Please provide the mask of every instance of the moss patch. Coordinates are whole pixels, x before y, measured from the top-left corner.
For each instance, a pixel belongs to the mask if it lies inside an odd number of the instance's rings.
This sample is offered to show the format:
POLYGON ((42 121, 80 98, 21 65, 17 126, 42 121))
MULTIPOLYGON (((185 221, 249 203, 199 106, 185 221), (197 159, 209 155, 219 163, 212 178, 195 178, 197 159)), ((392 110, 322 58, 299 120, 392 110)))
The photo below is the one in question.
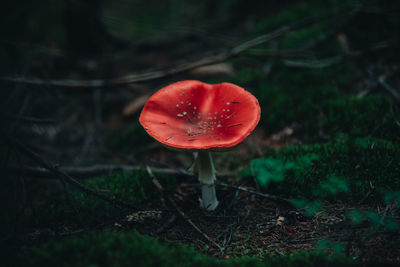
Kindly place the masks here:
POLYGON ((387 191, 398 190, 400 186, 399 174, 400 170, 400 148, 399 144, 372 138, 346 139, 324 144, 290 147, 281 150, 266 158, 253 160, 251 164, 252 171, 260 185, 272 192, 283 196, 294 197, 302 197, 310 199, 345 196, 352 199, 360 199, 370 191, 370 182, 379 191, 387 191))
MULTIPOLYGON (((37 216, 40 220, 39 224, 57 223, 64 221, 68 221, 78 223, 79 219, 89 225, 91 225, 118 217, 127 213, 127 208, 117 206, 74 188, 70 188, 70 201, 65 194, 61 194, 49 200, 40 210, 40 216, 37 216), (78 217, 74 210, 74 205, 80 215, 78 217)), ((108 196, 117 198, 132 204, 138 204, 157 197, 159 194, 152 182, 146 171, 140 170, 133 173, 126 173, 113 174, 83 181, 84 185, 108 196)), ((176 185, 176 181, 174 177, 160 174, 156 174, 160 182, 168 191, 174 189, 176 185)))
POLYGON ((300 126, 298 133, 302 140, 308 143, 329 139, 334 139, 343 134, 353 137, 363 137, 372 136, 395 141, 400 134, 400 128, 396 124, 396 120, 393 115, 392 100, 386 93, 380 93, 359 98, 355 96, 358 85, 353 82, 360 77, 358 72, 352 64, 342 64, 331 68, 321 69, 292 69, 281 66, 276 68, 267 80, 261 70, 252 70, 244 66, 238 74, 236 82, 251 91, 258 98, 261 108, 261 118, 259 127, 264 127, 267 133, 275 133, 287 126, 295 123, 300 126))
POLYGON ((204 256, 196 252, 192 248, 185 246, 177 246, 169 242, 162 244, 151 238, 139 234, 135 231, 130 231, 125 233, 110 231, 104 231, 100 232, 91 232, 84 235, 71 237, 60 240, 53 240, 34 248, 24 251, 19 259, 21 264, 27 266, 128 266, 133 264, 136 266, 333 266, 342 265, 353 266, 357 264, 341 256, 332 257, 319 253, 302 253, 290 254, 283 256, 264 259, 262 262, 253 258, 246 258, 227 260, 220 260, 210 257, 204 256))
POLYGON ((321 108, 319 120, 319 129, 330 136, 336 137, 342 134, 346 134, 353 137, 360 137, 371 136, 391 140, 397 140, 398 136, 400 136, 400 127, 396 124, 396 120, 393 115, 392 108, 392 100, 388 96, 382 95, 372 95, 361 99, 357 98, 339 98, 331 100, 327 100, 321 108))

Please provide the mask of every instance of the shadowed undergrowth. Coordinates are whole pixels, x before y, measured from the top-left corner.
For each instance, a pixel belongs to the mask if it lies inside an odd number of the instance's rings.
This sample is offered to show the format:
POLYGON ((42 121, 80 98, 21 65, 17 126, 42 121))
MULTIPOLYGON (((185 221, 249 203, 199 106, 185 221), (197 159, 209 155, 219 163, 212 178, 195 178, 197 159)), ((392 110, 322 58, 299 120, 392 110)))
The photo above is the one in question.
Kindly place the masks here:
POLYGON ((359 200, 368 194, 371 189, 375 187, 375 193, 400 189, 400 182, 398 178, 400 169, 398 162, 400 161, 400 148, 398 144, 386 140, 370 138, 355 139, 343 136, 343 139, 323 144, 292 146, 278 151, 263 159, 256 159, 251 162, 251 170, 260 185, 269 192, 288 197, 302 197, 310 199, 334 199, 340 197, 351 200, 359 200))
POLYGON ((262 261, 245 257, 239 259, 225 260, 220 260, 202 255, 196 252, 192 248, 185 246, 179 246, 169 242, 161 243, 152 238, 147 237, 139 234, 135 231, 130 231, 124 233, 106 230, 101 232, 93 232, 81 235, 48 242, 32 249, 28 249, 21 254, 20 262, 34 266, 90 266, 128 266, 133 264, 136 266, 337 266, 338 263, 342 266, 355 266, 357 264, 339 255, 333 256, 328 256, 320 252, 306 253, 296 253, 284 256, 279 256, 266 259, 262 261))
MULTIPOLYGON (((397 28, 400 20, 391 13, 381 17, 379 11, 386 7, 378 1, 365 1, 366 12, 354 16, 356 8, 339 16, 338 20, 326 20, 289 34, 279 40, 259 46, 230 61, 235 68, 235 76, 230 80, 213 80, 213 82, 233 82, 249 90, 258 98, 262 112, 259 126, 269 135, 280 131, 289 125, 297 125, 295 136, 306 145, 289 146, 275 151, 262 151, 264 157, 251 160, 249 166, 237 177, 253 176, 265 192, 288 198, 299 208, 307 207, 306 212, 311 215, 320 210, 322 201, 343 201, 350 203, 374 201, 388 203, 399 199, 400 181, 400 147, 399 142, 400 130, 396 118, 396 103, 388 93, 378 86, 364 95, 365 85, 374 81, 365 79, 365 66, 368 61, 375 62, 376 58, 352 58, 344 54, 341 38, 346 37, 352 49, 367 49, 370 44, 398 37, 397 28), (275 52, 301 48, 325 38, 326 40, 311 50, 289 55, 275 52), (347 20, 351 21, 343 28, 334 28, 347 20), (360 25, 367 25, 360 34, 359 29, 360 25), (367 23, 374 15, 377 20, 367 23), (333 30, 338 31, 328 38, 333 30), (375 11, 372 16, 368 10, 375 11)), ((331 266, 355 264, 339 255, 330 257, 318 252, 306 253, 289 253, 283 256, 262 259, 244 258, 224 261, 203 255, 186 246, 170 242, 161 242, 132 230, 121 232, 106 229, 102 231, 90 231, 70 237, 46 240, 24 250, 19 254, 20 265, 49 266, 125 266, 134 264, 140 266, 331 266)), ((129 212, 129 208, 121 208, 68 186, 68 195, 63 193, 54 196, 37 208, 35 220, 30 222, 34 228, 57 228, 65 225, 91 227, 112 223, 129 212)), ((118 198, 135 205, 158 199, 159 194, 145 170, 132 173, 112 174, 83 181, 83 184, 108 196, 118 198)), ((320 13, 325 10, 342 6, 342 1, 313 1, 309 3, 289 3, 272 16, 256 20, 254 26, 245 38, 251 38, 320 13)), ((160 15, 165 11, 159 9, 153 14, 158 20, 152 20, 150 15, 142 13, 144 22, 132 21, 126 17, 125 29, 120 27, 124 20, 114 24, 106 20, 107 27, 117 34, 139 39, 152 36, 155 25, 160 33, 175 24, 164 25, 169 19, 160 15)), ((152 142, 137 121, 122 130, 113 130, 108 133, 107 144, 110 149, 128 154, 152 142)), ((384 220, 389 220, 387 230, 398 231, 398 224, 372 211, 355 210, 346 215, 357 225, 367 220, 378 225, 384 220)), ((158 174, 158 178, 168 193, 174 192, 177 185, 176 177, 158 174)), ((376 64, 377 74, 387 73, 392 58, 390 49, 376 64)), ((207 4, 194 7, 191 12, 207 11, 207 4)), ((227 165, 238 165, 241 161, 226 157, 227 165)), ((347 5, 355 7, 360 6, 360 1, 348 1, 347 5)), ((169 16, 181 19, 181 13, 175 12, 169 16)), ((116 7, 109 10, 109 14, 119 13, 116 7)), ((230 9, 234 2, 224 1, 230 9)), ((177 19, 176 25, 183 22, 177 19)))
POLYGON ((243 67, 239 73, 237 80, 255 94, 260 102, 262 113, 260 124, 269 133, 274 133, 289 125, 296 123, 299 127, 298 134, 302 140, 308 143, 325 141, 330 139, 334 139, 344 134, 354 137, 366 137, 371 136, 396 141, 400 133, 400 128, 396 123, 392 100, 388 94, 382 92, 360 98, 355 96, 360 89, 358 84, 354 84, 354 75, 358 71, 351 65, 341 65, 330 68, 315 70, 304 70, 283 68, 279 67, 267 77, 259 71, 254 71, 249 68, 243 67))
MULTIPOLYGON (((69 195, 61 194, 54 197, 47 202, 44 207, 39 209, 40 216, 37 216, 39 225, 45 225, 51 223, 69 222, 78 223, 83 223, 88 226, 105 223, 126 214, 129 209, 103 201, 95 197, 74 188, 70 188, 69 195)), ((139 204, 157 197, 159 193, 153 184, 146 171, 142 170, 129 173, 128 172, 108 175, 83 181, 83 184, 95 190, 108 196, 117 198, 133 205, 139 204)), ((157 174, 160 182, 168 192, 174 189, 176 185, 175 177, 157 174)))

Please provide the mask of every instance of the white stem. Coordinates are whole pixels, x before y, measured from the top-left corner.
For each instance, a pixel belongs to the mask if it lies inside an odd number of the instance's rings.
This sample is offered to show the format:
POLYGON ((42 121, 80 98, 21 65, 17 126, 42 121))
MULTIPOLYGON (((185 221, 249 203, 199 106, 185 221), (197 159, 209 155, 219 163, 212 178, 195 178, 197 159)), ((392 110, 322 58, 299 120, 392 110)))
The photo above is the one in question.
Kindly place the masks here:
POLYGON ((198 171, 198 176, 201 184, 202 194, 202 200, 201 207, 202 207, 208 210, 215 210, 218 205, 218 201, 216 197, 216 194, 214 182, 216 180, 214 164, 210 152, 200 151, 196 159, 195 165, 198 171))

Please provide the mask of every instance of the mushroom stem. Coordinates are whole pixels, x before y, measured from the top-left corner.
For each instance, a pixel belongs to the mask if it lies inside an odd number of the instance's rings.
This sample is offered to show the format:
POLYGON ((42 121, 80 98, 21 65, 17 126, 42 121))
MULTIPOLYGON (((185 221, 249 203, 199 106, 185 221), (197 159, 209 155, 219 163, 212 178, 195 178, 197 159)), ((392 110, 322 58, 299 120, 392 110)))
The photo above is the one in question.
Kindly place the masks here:
POLYGON ((196 159, 195 166, 194 170, 198 172, 199 182, 201 183, 202 197, 201 207, 211 211, 216 209, 218 205, 218 201, 216 197, 216 194, 214 182, 216 180, 214 164, 211 155, 210 151, 199 151, 196 159))

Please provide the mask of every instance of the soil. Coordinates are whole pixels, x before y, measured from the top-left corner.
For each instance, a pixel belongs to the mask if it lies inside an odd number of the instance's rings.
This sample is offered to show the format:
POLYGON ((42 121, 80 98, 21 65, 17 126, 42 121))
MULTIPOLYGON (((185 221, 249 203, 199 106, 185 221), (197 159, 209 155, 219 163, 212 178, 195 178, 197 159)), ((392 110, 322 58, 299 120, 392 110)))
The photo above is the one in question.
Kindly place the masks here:
MULTIPOLYGON (((116 223, 117 227, 124 229, 134 227, 141 233, 156 237, 160 240, 167 240, 191 245, 204 254, 221 258, 248 256, 263 257, 273 255, 280 255, 302 250, 308 251, 320 249, 330 252, 342 252, 346 255, 364 262, 399 262, 400 248, 399 235, 376 231, 367 222, 356 226, 347 218, 346 213, 354 209, 365 210, 371 209, 371 205, 352 205, 339 201, 335 203, 324 203, 323 211, 317 213, 313 216, 307 216, 304 211, 287 207, 251 193, 230 189, 219 188, 218 195, 220 203, 217 209, 212 212, 206 212, 199 208, 199 187, 195 184, 180 184, 173 198, 182 212, 186 215, 186 219, 178 214, 173 206, 166 209, 159 209, 164 206, 161 201, 154 201, 141 207, 142 212, 131 214, 116 223), (197 231, 188 221, 189 218, 202 232, 197 231), (219 248, 207 239, 204 235, 215 241, 219 248), (340 246, 324 245, 324 241, 340 246), (172 221, 175 215, 176 219, 172 221)), ((251 181, 247 181, 241 185, 250 189, 257 190, 251 181)), ((377 211, 386 212, 391 208, 378 206, 377 211)), ((226 181, 234 186, 235 181, 226 181)))

